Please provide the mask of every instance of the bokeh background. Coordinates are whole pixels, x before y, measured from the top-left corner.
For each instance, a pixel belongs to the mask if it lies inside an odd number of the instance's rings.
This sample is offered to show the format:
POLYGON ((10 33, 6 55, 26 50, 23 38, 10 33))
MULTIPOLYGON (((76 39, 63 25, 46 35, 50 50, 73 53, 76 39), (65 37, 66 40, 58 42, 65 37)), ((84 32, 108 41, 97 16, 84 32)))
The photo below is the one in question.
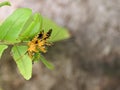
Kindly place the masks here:
MULTIPOLYGON (((71 34, 71 38, 66 40, 54 43, 54 46, 50 47, 48 53, 44 56, 55 65, 55 70, 51 71, 46 68, 42 63, 35 63, 33 66, 33 77, 28 81, 24 80, 20 74, 17 68, 15 63, 9 53, 10 49, 6 50, 0 62, 0 90, 120 90, 120 0, 10 0, 12 6, 10 7, 7 6, 0 8, 0 21, 2 21, 17 8, 26 7, 32 8, 33 12, 39 12, 43 15, 53 20, 59 25, 68 29, 71 34)), ((1 2, 5 0, 0 0, 1 2)))

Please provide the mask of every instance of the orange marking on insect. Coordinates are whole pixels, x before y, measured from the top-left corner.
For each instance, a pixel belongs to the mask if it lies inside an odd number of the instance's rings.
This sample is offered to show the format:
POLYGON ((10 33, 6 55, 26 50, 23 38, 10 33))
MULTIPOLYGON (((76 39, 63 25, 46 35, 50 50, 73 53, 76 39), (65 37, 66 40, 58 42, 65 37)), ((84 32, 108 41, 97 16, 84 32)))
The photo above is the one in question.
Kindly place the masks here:
POLYGON ((33 57, 35 53, 40 52, 46 53, 47 52, 46 47, 52 45, 47 41, 50 37, 52 32, 52 30, 51 28, 48 32, 44 33, 44 31, 42 31, 37 35, 29 42, 28 43, 28 48, 27 52, 30 58, 32 58, 33 57))

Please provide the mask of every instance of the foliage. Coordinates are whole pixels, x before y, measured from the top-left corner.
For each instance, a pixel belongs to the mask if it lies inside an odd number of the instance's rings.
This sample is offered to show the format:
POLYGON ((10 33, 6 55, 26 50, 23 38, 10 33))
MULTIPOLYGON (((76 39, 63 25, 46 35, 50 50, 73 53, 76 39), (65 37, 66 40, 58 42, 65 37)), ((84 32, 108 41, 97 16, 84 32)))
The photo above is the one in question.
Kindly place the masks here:
MULTIPOLYGON (((53 31, 50 40, 50 42, 53 42, 69 38, 69 34, 66 29, 63 28, 57 25, 52 21, 42 16, 38 13, 35 13, 33 14, 31 9, 25 8, 21 8, 14 11, 0 26, 0 45, 0 56, 1 56, 4 50, 10 45, 12 45, 13 46, 11 52, 15 62, 16 62, 17 65, 20 72, 26 80, 29 80, 31 78, 32 72, 32 61, 30 57, 29 57, 27 53, 26 53, 28 48, 27 43, 34 37, 42 30, 49 31, 47 30, 52 29, 53 31)), ((47 68, 52 69, 55 67, 49 62, 45 59, 45 57, 40 54, 37 53, 33 56, 35 56, 35 61, 41 60, 47 68)))

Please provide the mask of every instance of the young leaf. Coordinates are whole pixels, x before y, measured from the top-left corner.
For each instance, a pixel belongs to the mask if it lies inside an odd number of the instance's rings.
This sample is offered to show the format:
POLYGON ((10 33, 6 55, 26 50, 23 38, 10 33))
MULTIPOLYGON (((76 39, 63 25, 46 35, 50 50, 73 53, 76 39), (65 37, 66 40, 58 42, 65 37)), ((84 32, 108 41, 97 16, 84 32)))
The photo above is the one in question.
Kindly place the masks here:
POLYGON ((32 61, 28 55, 26 54, 25 54, 27 50, 27 46, 14 46, 12 49, 12 54, 15 61, 20 72, 26 80, 29 80, 31 78, 32 72, 32 61))
POLYGON ((19 38, 22 40, 29 40, 33 38, 34 36, 40 32, 41 22, 42 24, 41 19, 42 21, 41 17, 43 17, 37 13, 33 15, 33 20, 29 26, 24 29, 21 33, 19 38))
POLYGON ((43 18, 42 22, 43 20, 42 24, 42 28, 43 30, 48 31, 50 29, 52 29, 53 30, 50 40, 51 41, 53 42, 66 39, 70 37, 70 35, 66 29, 59 26, 49 19, 43 17, 43 18))
POLYGON ((2 54, 5 49, 7 49, 8 46, 6 45, 0 45, 0 59, 2 55, 2 54))
POLYGON ((49 69, 53 70, 54 68, 53 64, 46 60, 45 57, 40 54, 40 59, 45 66, 49 69))
POLYGON ((16 43, 21 41, 16 39, 18 38, 18 36, 20 33, 24 25, 31 15, 32 13, 31 9, 25 8, 20 8, 22 9, 18 9, 11 14, 13 15, 11 15, 4 21, 0 27, 0 39, 1 41, 5 41, 9 43, 16 43))

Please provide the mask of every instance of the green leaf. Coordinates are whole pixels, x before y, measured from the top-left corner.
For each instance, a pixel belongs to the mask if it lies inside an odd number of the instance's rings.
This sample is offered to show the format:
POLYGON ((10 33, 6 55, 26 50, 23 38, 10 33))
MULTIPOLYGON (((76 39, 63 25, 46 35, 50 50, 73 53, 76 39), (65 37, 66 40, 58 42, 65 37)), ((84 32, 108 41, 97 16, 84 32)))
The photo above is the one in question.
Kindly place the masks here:
POLYGON ((12 54, 15 61, 20 72, 26 80, 29 80, 31 78, 32 72, 32 61, 28 55, 26 54, 27 48, 27 46, 14 46, 12 49, 12 54))
POLYGON ((45 57, 40 54, 42 53, 37 52, 39 53, 35 53, 33 57, 33 62, 37 62, 41 60, 42 62, 48 69, 53 70, 54 69, 54 65, 45 59, 45 57))
POLYGON ((42 22, 43 21, 42 25, 42 29, 46 31, 49 31, 47 30, 52 29, 53 30, 50 40, 51 41, 53 42, 66 39, 70 37, 70 33, 69 35, 68 30, 66 30, 66 29, 61 27, 56 24, 51 20, 43 17, 43 18, 42 22))
POLYGON ((42 62, 48 69, 53 70, 54 69, 54 65, 45 59, 45 57, 40 54, 40 59, 42 62))
POLYGON ((25 8, 20 8, 22 9, 18 9, 11 14, 13 15, 11 15, 4 21, 0 27, 0 39, 1 41, 5 41, 9 43, 13 43, 13 44, 21 41, 19 40, 17 40, 17 39, 19 35, 22 30, 22 29, 24 26, 24 25, 30 17, 32 13, 31 9, 25 8))
POLYGON ((42 20, 42 16, 39 14, 37 13, 33 15, 33 20, 29 26, 24 29, 21 33, 19 38, 22 40, 29 40, 33 38, 34 36, 40 32, 40 29, 42 21, 40 20, 42 20))
POLYGON ((0 59, 2 55, 2 53, 3 53, 5 49, 7 49, 8 46, 6 45, 0 45, 0 59))
POLYGON ((6 1, 0 3, 0 7, 7 5, 7 6, 11 6, 10 2, 6 1))
POLYGON ((46 31, 50 30, 48 29, 53 29, 52 35, 51 36, 50 41, 52 41, 52 42, 61 40, 69 38, 70 36, 67 30, 66 29, 59 26, 52 21, 48 19, 43 17, 37 13, 33 15, 32 16, 32 12, 31 9, 25 8, 20 8, 22 9, 18 9, 11 15, 6 19, 0 27, 0 39, 1 41, 5 41, 5 42, 13 44, 16 43, 21 42, 21 40, 24 41, 29 40, 35 36, 40 31, 44 29, 46 31))

